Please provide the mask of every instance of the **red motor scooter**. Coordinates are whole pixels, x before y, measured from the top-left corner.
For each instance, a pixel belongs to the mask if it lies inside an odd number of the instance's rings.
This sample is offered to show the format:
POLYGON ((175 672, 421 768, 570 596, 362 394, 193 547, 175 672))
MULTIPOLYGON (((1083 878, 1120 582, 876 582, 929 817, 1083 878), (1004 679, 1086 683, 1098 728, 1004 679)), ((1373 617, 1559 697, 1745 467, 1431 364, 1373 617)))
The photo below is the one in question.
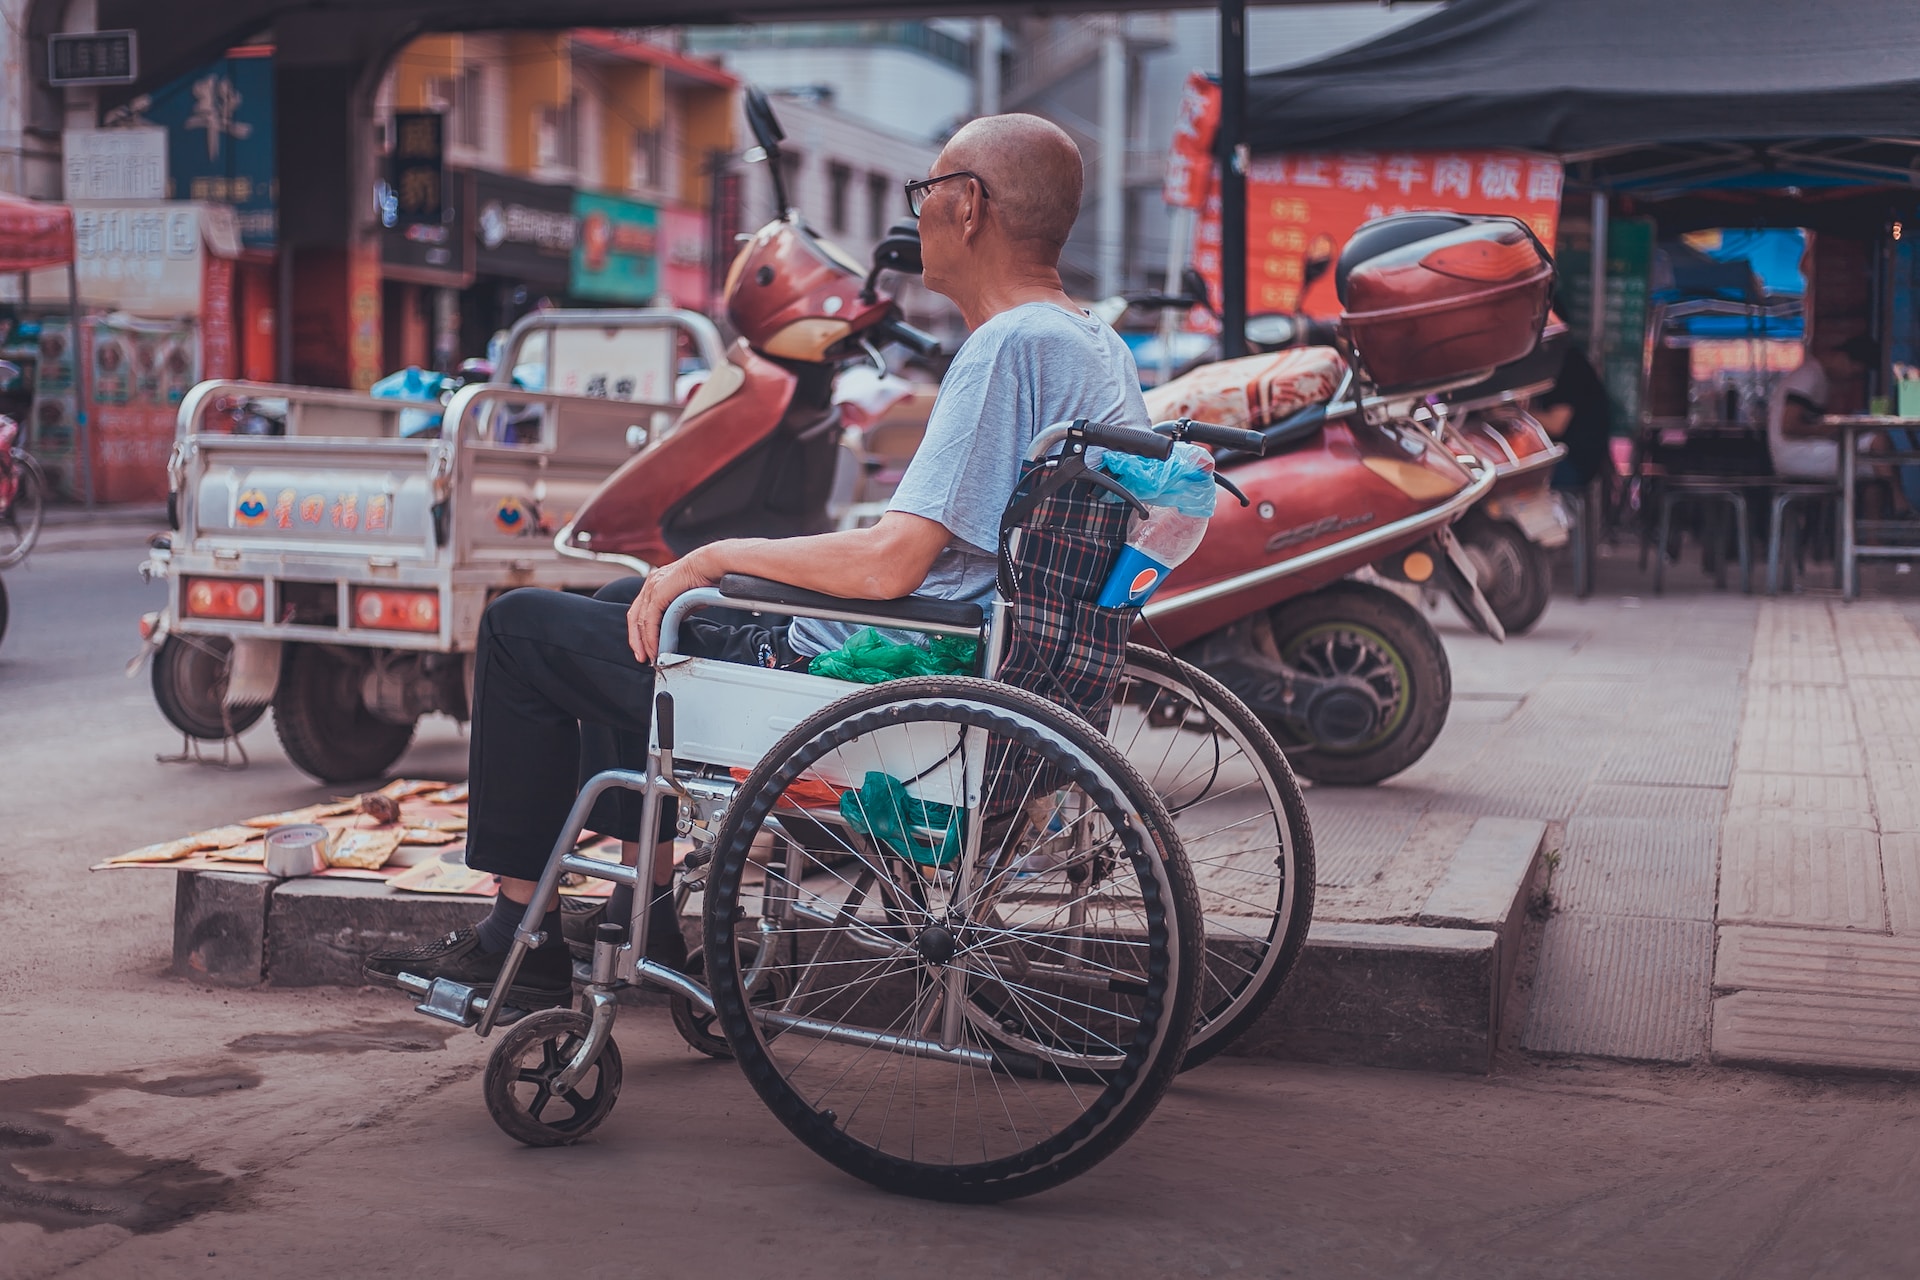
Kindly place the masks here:
POLYGON ((585 503, 555 539, 561 553, 623 561, 642 571, 722 537, 781 537, 831 530, 829 510, 841 448, 842 412, 834 402, 835 380, 844 367, 870 360, 884 372, 879 345, 896 343, 927 357, 939 353, 939 340, 904 323, 893 300, 875 287, 883 271, 919 272, 919 240, 911 223, 896 226, 875 248, 870 270, 812 231, 789 205, 779 158, 783 133, 763 93, 749 89, 745 112, 769 168, 778 203, 785 213, 748 239, 729 270, 724 293, 729 319, 741 336, 687 404, 676 424, 626 461, 585 503))
POLYGON ((1344 307, 1339 336, 1353 363, 1331 347, 1303 347, 1206 366, 1147 394, 1155 418, 1188 416, 1261 430, 1269 442, 1264 458, 1220 456, 1220 470, 1255 501, 1217 513, 1200 548, 1148 606, 1147 618, 1184 656, 1211 671, 1263 717, 1304 776, 1334 783, 1372 783, 1407 767, 1431 746, 1444 724, 1451 692, 1446 653, 1427 618, 1392 592, 1345 576, 1367 566, 1389 578, 1445 591, 1473 625, 1500 639, 1505 629, 1477 585, 1479 573, 1449 527, 1491 493, 1499 477, 1449 424, 1445 396, 1483 382, 1538 347, 1553 277, 1550 259, 1524 226, 1510 220, 1453 219, 1438 228, 1386 218, 1361 229, 1341 254, 1336 281, 1344 307))

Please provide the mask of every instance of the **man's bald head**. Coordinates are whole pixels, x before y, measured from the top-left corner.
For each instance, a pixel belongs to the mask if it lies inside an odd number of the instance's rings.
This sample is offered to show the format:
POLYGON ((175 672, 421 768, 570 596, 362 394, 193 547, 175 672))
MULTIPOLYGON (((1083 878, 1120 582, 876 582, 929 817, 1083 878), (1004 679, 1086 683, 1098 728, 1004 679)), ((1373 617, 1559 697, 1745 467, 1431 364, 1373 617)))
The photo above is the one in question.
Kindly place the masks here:
POLYGON ((1039 117, 1027 114, 1007 114, 976 119, 959 130, 944 148, 935 173, 968 170, 978 175, 986 186, 992 211, 1008 238, 1051 266, 1056 263, 1079 212, 1083 185, 1083 163, 1079 149, 1063 129, 1039 117))

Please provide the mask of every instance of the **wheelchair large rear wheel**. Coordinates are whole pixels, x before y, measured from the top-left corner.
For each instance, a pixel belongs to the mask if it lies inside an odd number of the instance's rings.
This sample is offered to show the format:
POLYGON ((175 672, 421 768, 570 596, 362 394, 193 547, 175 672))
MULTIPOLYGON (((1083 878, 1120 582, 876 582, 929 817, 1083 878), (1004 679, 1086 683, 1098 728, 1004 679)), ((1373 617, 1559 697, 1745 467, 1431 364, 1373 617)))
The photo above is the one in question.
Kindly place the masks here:
POLYGON ((1198 904, 1173 825, 1156 795, 1103 736, 1058 706, 1004 685, 960 676, 894 681, 841 698, 789 731, 742 784, 718 835, 706 900, 704 956, 722 1029, 749 1081, 785 1126, 831 1163, 886 1190, 941 1200, 996 1201, 1039 1191, 1077 1175, 1112 1152, 1147 1118, 1182 1063, 1202 970, 1198 904), (749 999, 767 988, 777 966, 779 1000, 749 999), (1040 863, 1063 868, 1058 876, 1033 874, 1040 863))
POLYGON ((1206 959, 1194 1029, 1182 1069, 1192 1068, 1220 1053, 1270 1006, 1299 955, 1310 924, 1315 890, 1313 838, 1301 791, 1283 753, 1256 715, 1213 677, 1167 653, 1130 644, 1107 735, 1157 793, 1171 815, 1196 883, 1205 921, 1206 959))

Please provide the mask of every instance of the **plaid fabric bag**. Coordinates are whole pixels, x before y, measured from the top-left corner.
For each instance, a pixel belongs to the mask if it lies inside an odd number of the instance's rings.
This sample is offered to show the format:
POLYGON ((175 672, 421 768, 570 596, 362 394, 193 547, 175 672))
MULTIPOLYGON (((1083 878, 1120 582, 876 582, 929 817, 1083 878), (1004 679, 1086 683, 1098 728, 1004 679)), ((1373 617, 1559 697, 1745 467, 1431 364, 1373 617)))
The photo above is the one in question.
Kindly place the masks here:
MULTIPOLYGON (((1071 710, 1103 734, 1110 720, 1113 698, 1124 667, 1127 641, 1137 610, 1104 608, 1093 603, 1125 539, 1130 509, 1124 502, 1103 500, 1103 491, 1087 481, 1073 481, 1049 495, 1002 538, 1002 588, 1012 603, 1009 633, 997 678, 1071 710)), ((1043 766, 1027 750, 1000 743, 986 764, 989 783, 986 811, 991 819, 1049 795, 1066 782, 1053 768, 1043 766)))
POLYGON ((1011 549, 1003 558, 1011 572, 1012 620, 998 679, 1067 707, 1104 733, 1110 717, 1112 699, 1124 665, 1127 640, 1137 610, 1104 608, 1093 603, 1110 571, 1127 532, 1130 509, 1124 502, 1108 500, 1100 489, 1084 481, 1069 484, 1042 500, 1011 537, 1011 549))

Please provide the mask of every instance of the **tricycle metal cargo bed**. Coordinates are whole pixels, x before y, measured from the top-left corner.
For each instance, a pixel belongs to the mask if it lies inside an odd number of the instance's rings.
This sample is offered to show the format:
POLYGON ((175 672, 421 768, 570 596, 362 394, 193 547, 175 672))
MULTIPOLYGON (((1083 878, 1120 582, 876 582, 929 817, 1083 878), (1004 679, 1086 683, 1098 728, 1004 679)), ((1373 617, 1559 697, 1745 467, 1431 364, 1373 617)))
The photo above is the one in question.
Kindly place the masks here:
POLYGON ((492 597, 519 586, 590 592, 625 571, 618 563, 561 555, 552 537, 606 476, 678 417, 674 375, 682 346, 714 368, 724 357, 718 331, 700 314, 669 310, 538 313, 514 327, 501 369, 536 373, 528 380, 570 391, 533 390, 502 381, 464 387, 445 405, 368 397, 350 392, 228 381, 201 382, 183 401, 170 469, 172 533, 157 537, 143 571, 168 582, 167 607, 143 627, 154 655, 153 688, 163 714, 191 740, 231 739, 273 706, 277 733, 294 764, 324 782, 374 777, 398 759, 423 714, 467 715, 473 649, 481 614, 492 597), (284 434, 235 435, 214 426, 235 402, 266 406, 284 434), (420 421, 424 410, 443 419, 438 435, 401 436, 403 414, 420 421))

